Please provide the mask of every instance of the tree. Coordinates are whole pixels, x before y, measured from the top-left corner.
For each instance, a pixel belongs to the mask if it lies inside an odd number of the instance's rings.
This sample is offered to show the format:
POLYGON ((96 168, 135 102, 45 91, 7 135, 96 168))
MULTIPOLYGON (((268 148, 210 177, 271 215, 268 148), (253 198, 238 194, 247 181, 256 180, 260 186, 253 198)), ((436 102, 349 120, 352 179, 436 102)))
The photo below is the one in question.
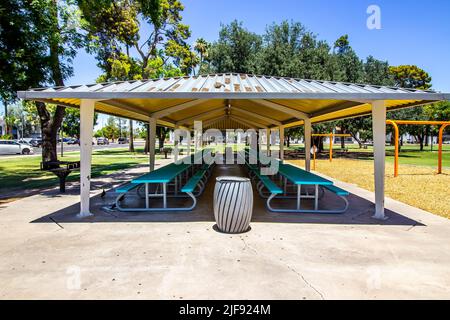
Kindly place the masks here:
POLYGON ((310 32, 300 23, 284 21, 282 23, 270 25, 263 36, 263 47, 260 51, 257 68, 257 73, 277 76, 296 77, 300 78, 326 80, 332 80, 331 70, 336 69, 331 67, 332 61, 330 54, 330 48, 326 42, 317 40, 316 35, 310 32))
POLYGON ((428 73, 416 66, 412 65, 402 65, 395 67, 390 67, 389 70, 390 74, 392 75, 396 86, 403 88, 411 88, 416 89, 427 90, 431 88, 431 83, 432 79, 428 73))
POLYGON ((350 45, 348 35, 344 35, 337 40, 334 45, 334 54, 336 55, 338 67, 340 71, 340 79, 335 80, 355 83, 359 83, 363 82, 364 78, 364 72, 363 63, 350 45))
MULTIPOLYGON (((364 65, 350 45, 348 35, 345 35, 336 40, 333 48, 339 72, 338 76, 340 81, 355 83, 359 83, 363 82, 364 76, 364 65)), ((353 137, 357 137, 357 131, 359 130, 358 125, 362 124, 360 119, 344 119, 336 122, 335 124, 340 130, 340 134, 347 134, 351 133, 353 137)), ((345 149, 345 139, 341 137, 341 148, 345 149)))
POLYGON ((369 56, 366 60, 363 67, 364 69, 364 82, 368 84, 376 85, 389 86, 394 86, 395 84, 394 78, 390 70, 389 63, 386 61, 381 61, 376 59, 372 56, 369 56))
MULTIPOLYGON (((394 80, 396 86, 404 88, 409 88, 426 90, 431 88, 431 82, 432 80, 428 73, 416 66, 408 65, 403 65, 396 67, 390 67, 389 70, 394 80)), ((387 113, 390 119, 405 120, 405 119, 412 120, 428 120, 427 114, 425 113, 423 108, 419 106, 387 113)), ((400 126, 400 135, 408 133, 414 137, 419 142, 421 151, 423 151, 426 137, 430 130, 430 126, 400 126)))
POLYGON ((118 138, 120 134, 120 130, 115 118, 111 116, 109 117, 108 117, 106 126, 105 126, 101 129, 99 133, 102 134, 99 136, 102 136, 112 141, 113 141, 118 138))
MULTIPOLYGON (((4 78, 5 83, 15 83, 17 79, 21 79, 12 87, 6 87, 2 84, 2 96, 8 99, 16 99, 15 93, 10 90, 27 89, 24 85, 39 86, 50 84, 63 87, 65 79, 72 75, 72 61, 76 54, 76 50, 83 46, 83 38, 77 28, 78 23, 77 8, 72 0, 59 1, 55 0, 46 0, 24 1, 18 1, 3 1, 1 9, 1 20, 7 31, 2 37, 1 43, 2 59, 12 66, 6 67, 5 72, 12 72, 4 78)), ((42 155, 43 161, 57 161, 56 144, 56 139, 64 114, 65 108, 57 105, 51 112, 43 102, 36 102, 36 107, 40 120, 43 142, 43 148, 42 155)))
MULTIPOLYGON (((186 42, 190 35, 189 27, 183 24, 181 13, 185 7, 177 0, 121 0, 117 1, 103 0, 98 3, 86 0, 78 0, 85 21, 84 28, 88 33, 91 45, 90 52, 95 54, 99 66, 104 72, 98 80, 99 82, 112 81, 123 81, 150 78, 169 77, 190 74, 199 61, 186 42), (130 55, 130 48, 135 48, 137 56, 130 55), (151 34, 146 34, 149 28, 151 34), (145 36, 144 41, 140 40, 145 36)), ((130 139, 129 150, 134 152, 133 133, 133 121, 129 120, 130 139)))
POLYGON ((199 59, 199 67, 198 74, 201 74, 203 70, 203 67, 205 60, 209 60, 209 55, 210 45, 205 39, 201 38, 198 38, 194 46, 195 51, 199 54, 200 58, 199 59))
POLYGON ((156 129, 156 136, 158 137, 159 147, 160 152, 162 152, 164 148, 164 143, 168 133, 171 130, 165 127, 158 126, 156 129))
MULTIPOLYGON (((62 129, 66 136, 79 138, 80 136, 80 111, 79 109, 71 108, 67 108, 65 112, 65 115, 62 124, 62 129)), ((97 123, 98 117, 98 113, 94 112, 94 127, 97 123)))
POLYGON ((229 72, 246 73, 256 73, 256 67, 257 55, 261 48, 262 42, 261 37, 245 29, 240 22, 235 20, 228 25, 222 25, 219 35, 218 41, 213 43, 210 51, 211 67, 214 72, 223 73, 229 72))
POLYGON ((47 49, 46 43, 42 39, 40 30, 36 29, 34 22, 40 19, 40 13, 25 0, 5 0, 0 2, 0 98, 4 107, 4 113, 6 118, 8 115, 8 104, 13 103, 17 98, 16 91, 32 87, 39 87, 48 81, 50 76, 48 68, 47 49))

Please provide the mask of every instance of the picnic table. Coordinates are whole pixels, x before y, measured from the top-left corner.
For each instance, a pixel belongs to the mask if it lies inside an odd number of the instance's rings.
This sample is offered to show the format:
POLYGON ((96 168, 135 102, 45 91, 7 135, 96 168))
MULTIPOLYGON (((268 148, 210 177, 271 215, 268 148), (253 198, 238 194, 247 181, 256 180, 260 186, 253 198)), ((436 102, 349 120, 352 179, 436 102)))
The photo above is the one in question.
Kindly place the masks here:
POLYGON ((280 163, 279 168, 279 174, 285 178, 284 188, 286 188, 288 180, 297 186, 297 210, 300 210, 302 196, 301 191, 303 185, 307 186, 310 185, 314 186, 314 209, 318 211, 319 190, 319 186, 332 186, 333 182, 305 170, 292 166, 292 165, 280 163))
POLYGON ((178 165, 173 163, 154 171, 132 180, 131 183, 140 185, 143 184, 145 185, 146 204, 146 208, 149 209, 149 184, 162 184, 162 194, 153 194, 152 197, 163 197, 163 206, 165 210, 167 207, 167 184, 173 180, 175 181, 175 190, 179 189, 178 188, 178 176, 182 174, 188 170, 192 166, 189 164, 180 164, 178 165))
MULTIPOLYGON (((257 190, 262 198, 267 198, 266 205, 269 211, 283 213, 305 213, 334 214, 343 213, 347 211, 349 204, 347 198, 348 192, 338 187, 331 181, 315 174, 289 164, 285 164, 283 161, 278 159, 279 165, 278 173, 271 179, 269 176, 261 174, 261 167, 250 164, 246 159, 245 162, 252 180, 257 180, 257 190), (342 199, 346 205, 342 208, 338 209, 319 209, 319 190, 325 195, 325 190, 329 191, 342 199), (275 198, 280 199, 296 199, 296 209, 275 208, 271 205, 271 201, 275 198), (301 199, 314 199, 314 209, 301 209, 301 199), (302 195, 302 186, 314 186, 314 194, 310 195, 308 190, 306 190, 306 195, 302 195), (296 187, 295 195, 287 192, 288 181, 296 187), (278 175, 282 187, 276 184, 276 178, 278 175), (268 194, 263 191, 263 189, 267 190, 268 194)), ((250 154, 247 151, 247 156, 250 154)))
POLYGON ((203 153, 200 152, 184 158, 180 163, 172 163, 151 172, 143 175, 132 180, 128 183, 116 188, 116 193, 119 194, 113 207, 124 212, 150 212, 173 211, 190 211, 195 208, 197 201, 197 197, 201 195, 211 174, 212 164, 202 163, 195 163, 194 159, 203 153), (140 207, 136 208, 130 207, 123 207, 121 204, 126 194, 135 189, 140 197, 145 198, 145 208, 140 207), (187 197, 192 199, 192 205, 189 207, 185 206, 181 207, 168 207, 167 201, 168 197, 173 198, 182 198, 187 197), (149 198, 163 198, 163 207, 150 207, 149 198), (140 196, 139 194, 141 187, 145 187, 145 196, 140 196), (155 186, 150 193, 150 185, 157 185, 155 186), (169 190, 170 186, 174 186, 173 190, 169 190), (188 157, 190 157, 190 161, 185 161, 188 157))

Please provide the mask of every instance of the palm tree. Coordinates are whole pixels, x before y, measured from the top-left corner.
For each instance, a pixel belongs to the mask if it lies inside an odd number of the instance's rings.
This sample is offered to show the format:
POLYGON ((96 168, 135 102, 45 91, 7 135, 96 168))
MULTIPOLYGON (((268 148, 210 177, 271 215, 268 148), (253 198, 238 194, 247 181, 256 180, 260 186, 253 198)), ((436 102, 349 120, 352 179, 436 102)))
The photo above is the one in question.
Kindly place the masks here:
POLYGON ((206 40, 202 38, 198 38, 195 44, 194 48, 195 50, 200 56, 199 70, 198 73, 200 73, 204 60, 205 57, 207 57, 210 45, 206 40))

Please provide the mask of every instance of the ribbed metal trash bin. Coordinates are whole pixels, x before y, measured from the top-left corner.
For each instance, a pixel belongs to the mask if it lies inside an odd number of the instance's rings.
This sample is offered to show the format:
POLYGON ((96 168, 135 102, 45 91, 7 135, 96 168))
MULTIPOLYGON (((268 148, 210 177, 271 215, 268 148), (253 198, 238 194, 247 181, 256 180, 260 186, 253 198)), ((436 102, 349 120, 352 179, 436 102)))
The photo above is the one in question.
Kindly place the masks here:
POLYGON ((242 233, 248 231, 252 215, 253 207, 253 194, 252 185, 250 179, 241 177, 217 177, 214 193, 214 213, 217 226, 220 231, 226 233, 242 233))

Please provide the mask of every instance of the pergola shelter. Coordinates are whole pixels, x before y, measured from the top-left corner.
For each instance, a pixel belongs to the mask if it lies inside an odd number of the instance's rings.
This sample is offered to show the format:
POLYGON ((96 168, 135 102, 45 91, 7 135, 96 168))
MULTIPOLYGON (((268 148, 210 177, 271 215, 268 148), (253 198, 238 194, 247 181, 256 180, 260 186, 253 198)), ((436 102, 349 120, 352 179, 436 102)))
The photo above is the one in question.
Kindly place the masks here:
MULTIPOLYGON (((56 104, 80 109, 81 172, 80 209, 79 218, 90 216, 90 183, 94 111, 149 123, 150 137, 150 170, 154 170, 156 126, 161 125, 173 128, 192 128, 195 121, 202 121, 204 128, 211 127, 223 129, 265 129, 268 137, 271 130, 280 130, 280 141, 284 141, 284 129, 301 125, 305 126, 305 150, 311 150, 311 124, 371 114, 373 118, 375 185, 375 219, 385 219, 384 205, 386 121, 386 111, 422 105, 444 100, 450 100, 450 94, 427 91, 370 85, 238 74, 213 74, 211 75, 103 83, 85 85, 32 89, 18 93, 20 98, 56 104)), ((310 172, 310 152, 305 152, 306 170, 310 172)), ((283 143, 280 143, 280 159, 284 157, 283 143)))

